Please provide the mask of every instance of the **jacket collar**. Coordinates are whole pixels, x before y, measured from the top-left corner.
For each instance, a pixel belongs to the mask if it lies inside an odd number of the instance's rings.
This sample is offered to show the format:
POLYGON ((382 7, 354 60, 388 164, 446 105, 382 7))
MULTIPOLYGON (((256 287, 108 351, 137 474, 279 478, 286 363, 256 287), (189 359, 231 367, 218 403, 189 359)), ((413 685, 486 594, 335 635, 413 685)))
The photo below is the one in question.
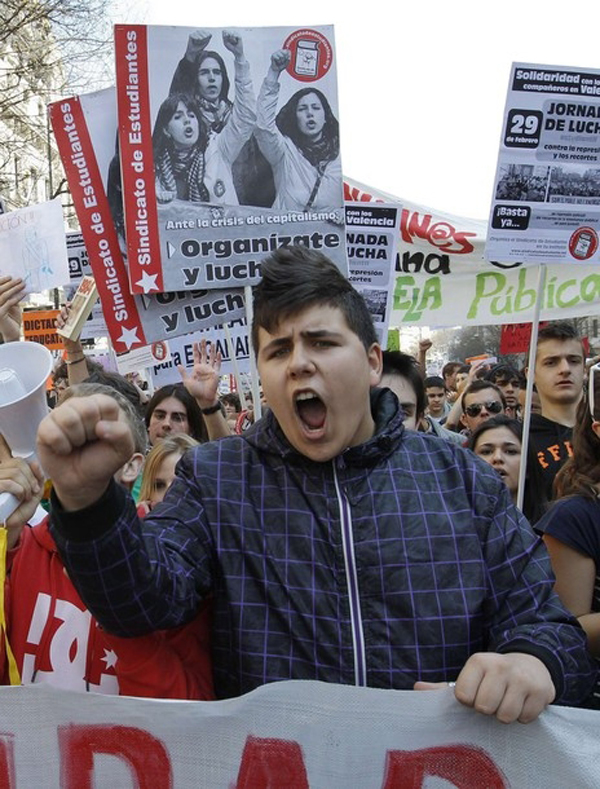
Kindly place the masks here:
MULTIPOLYGON (((347 449, 343 454, 345 465, 374 465, 389 455, 397 446, 401 440, 404 430, 401 410, 396 396, 388 389, 371 389, 371 409, 375 423, 375 433, 369 440, 360 445, 347 449)), ((286 462, 307 463, 313 462, 297 452, 288 442, 272 412, 268 411, 266 415, 252 426, 244 435, 244 439, 259 451, 274 454, 283 458, 286 462)))

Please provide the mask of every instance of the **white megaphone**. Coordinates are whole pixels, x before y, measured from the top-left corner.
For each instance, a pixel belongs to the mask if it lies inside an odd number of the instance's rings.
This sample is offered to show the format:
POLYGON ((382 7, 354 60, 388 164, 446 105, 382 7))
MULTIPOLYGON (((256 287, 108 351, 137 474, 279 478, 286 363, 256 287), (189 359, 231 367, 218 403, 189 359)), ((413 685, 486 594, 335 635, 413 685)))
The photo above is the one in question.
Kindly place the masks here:
MULTIPOLYGON (((36 439, 38 426, 48 411, 46 396, 46 382, 51 372, 53 364, 52 354, 43 346, 32 342, 13 342, 0 345, 0 431, 10 447, 13 455, 32 461, 35 457, 36 439)), ((4 522, 17 507, 20 501, 12 494, 4 492, 0 494, 0 524, 4 522)))

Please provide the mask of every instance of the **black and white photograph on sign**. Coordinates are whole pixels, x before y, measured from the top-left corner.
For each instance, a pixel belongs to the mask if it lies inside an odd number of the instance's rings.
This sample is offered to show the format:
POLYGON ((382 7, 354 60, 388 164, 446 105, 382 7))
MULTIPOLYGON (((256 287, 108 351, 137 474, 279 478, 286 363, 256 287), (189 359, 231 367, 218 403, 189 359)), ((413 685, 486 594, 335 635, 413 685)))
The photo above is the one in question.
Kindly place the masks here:
POLYGON ((553 203, 570 203, 595 205, 600 204, 600 168, 586 168, 582 174, 581 169, 562 166, 552 167, 551 171, 548 200, 553 203))
POLYGON ((543 202, 547 199, 550 170, 549 166, 538 166, 527 164, 505 164, 500 167, 501 174, 496 187, 496 199, 520 201, 543 202))
POLYGON ((347 273, 344 232, 343 192, 336 69, 333 30, 331 26, 258 28, 195 28, 118 26, 116 37, 121 169, 124 185, 130 280, 133 292, 251 285, 259 280, 261 258, 279 247, 299 243, 323 252, 347 273), (132 198, 144 160, 144 198, 156 203, 147 220, 147 235, 156 242, 150 265, 137 260, 146 240, 136 234, 139 207, 132 198), (127 56, 133 35, 140 55, 139 85, 140 117, 147 117, 139 134, 129 119, 134 86, 127 56), (146 161, 151 160, 153 177, 150 183, 146 161))
POLYGON ((376 323, 382 323, 385 317, 388 297, 387 290, 372 290, 365 290, 362 295, 366 302, 370 313, 376 323))
MULTIPOLYGON (((240 288, 216 289, 198 289, 188 292, 172 292, 135 296, 137 311, 146 339, 151 342, 169 339, 220 323, 226 315, 237 320, 245 315, 243 292, 240 288)), ((103 182, 95 185, 97 190, 105 189, 112 218, 119 237, 119 244, 126 264, 121 177, 118 155, 116 99, 114 87, 79 97, 94 153, 103 182)), ((114 260, 114 266, 123 265, 120 261, 114 260)), ((76 260, 70 261, 70 266, 78 265, 76 260)))

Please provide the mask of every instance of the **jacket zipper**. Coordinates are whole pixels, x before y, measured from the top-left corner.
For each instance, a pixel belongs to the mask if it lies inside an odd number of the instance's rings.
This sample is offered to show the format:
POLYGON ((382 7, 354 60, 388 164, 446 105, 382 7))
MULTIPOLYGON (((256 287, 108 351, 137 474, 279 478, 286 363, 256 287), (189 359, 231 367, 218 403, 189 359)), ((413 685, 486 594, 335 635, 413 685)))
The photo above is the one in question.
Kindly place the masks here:
POLYGON ((341 520, 341 529, 346 578, 349 594, 350 617, 353 645, 355 685, 360 686, 366 686, 366 661, 364 635, 361 611, 357 571, 355 558, 350 505, 340 486, 335 465, 333 463, 333 473, 341 520))

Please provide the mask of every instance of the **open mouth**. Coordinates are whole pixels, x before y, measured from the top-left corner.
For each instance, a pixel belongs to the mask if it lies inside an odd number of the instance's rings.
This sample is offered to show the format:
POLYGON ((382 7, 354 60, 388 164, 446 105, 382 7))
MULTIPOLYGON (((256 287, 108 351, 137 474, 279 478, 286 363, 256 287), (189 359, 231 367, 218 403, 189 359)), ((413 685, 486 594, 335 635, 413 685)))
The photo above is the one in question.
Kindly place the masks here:
POLYGON ((294 399, 296 411, 301 421, 308 431, 318 431, 322 429, 325 423, 326 415, 326 407, 322 400, 315 394, 311 392, 303 392, 296 395, 295 400, 294 399))

